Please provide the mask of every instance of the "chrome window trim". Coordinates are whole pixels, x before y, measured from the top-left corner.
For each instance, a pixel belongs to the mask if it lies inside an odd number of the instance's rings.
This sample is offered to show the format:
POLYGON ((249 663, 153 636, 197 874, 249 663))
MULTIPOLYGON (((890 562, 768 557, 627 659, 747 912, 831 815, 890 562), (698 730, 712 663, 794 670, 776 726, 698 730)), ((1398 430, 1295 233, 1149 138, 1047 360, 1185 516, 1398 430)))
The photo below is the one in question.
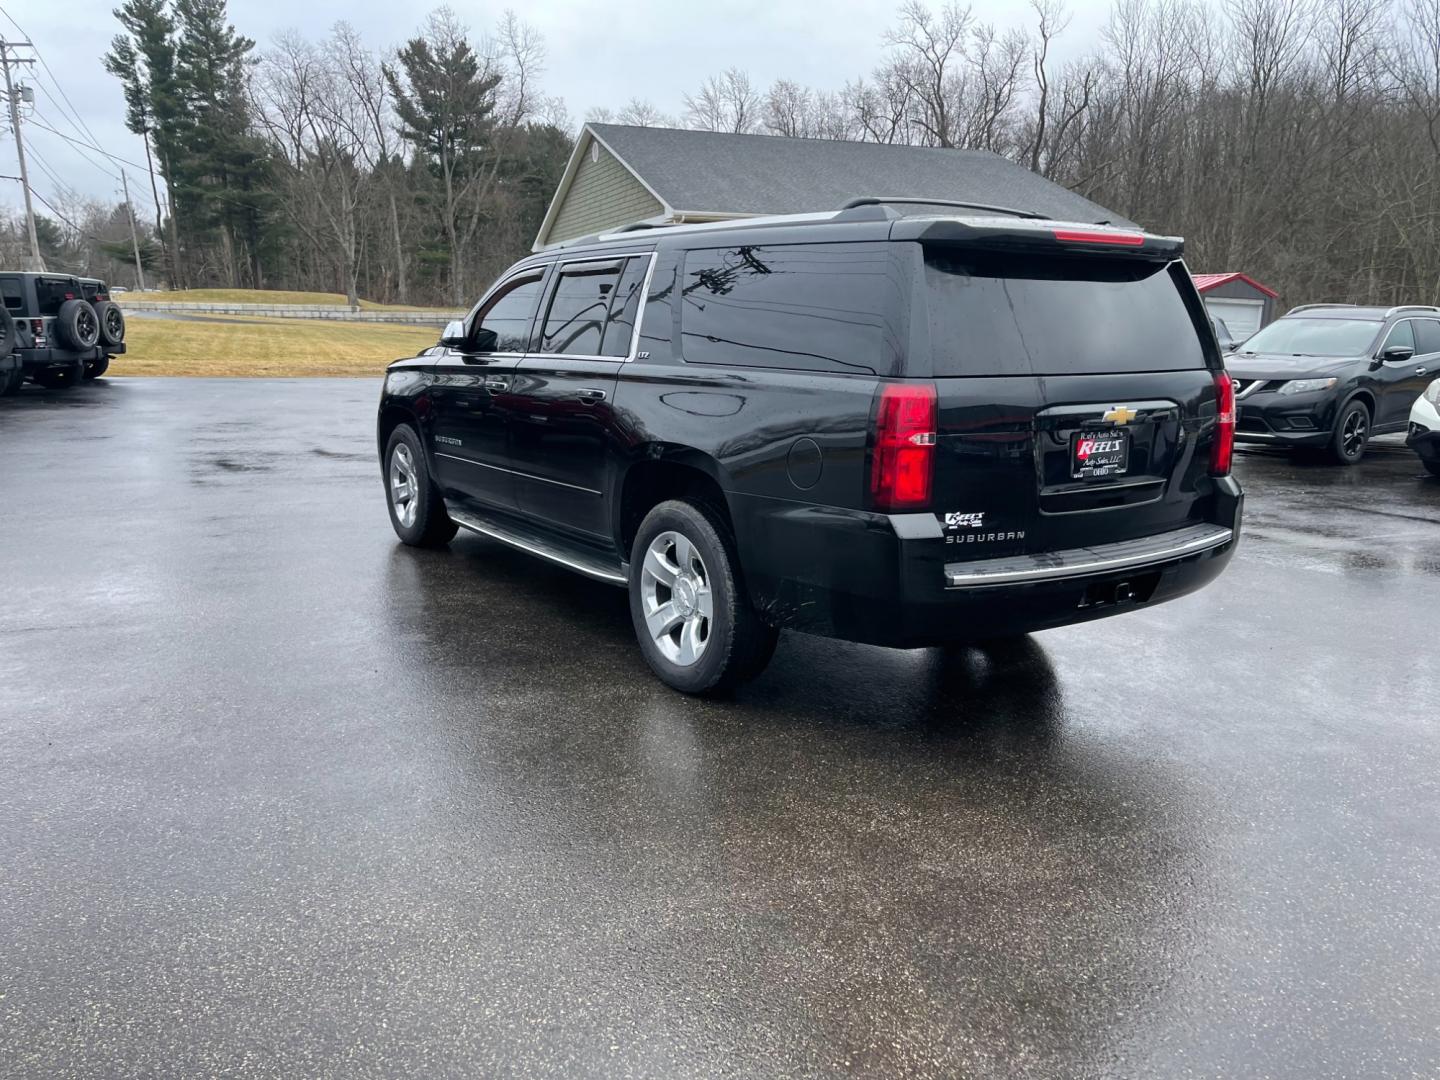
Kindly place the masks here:
MULTIPOLYGON (((657 252, 626 253, 616 256, 603 256, 566 260, 556 260, 548 265, 557 267, 557 274, 563 274, 565 267, 592 262, 622 261, 632 258, 647 258, 649 262, 640 285, 640 301, 627 355, 622 356, 569 353, 556 353, 533 351, 522 355, 537 359, 544 358, 621 363, 629 363, 637 358, 645 309, 657 259, 657 252)), ((541 325, 542 340, 545 327, 541 325)))

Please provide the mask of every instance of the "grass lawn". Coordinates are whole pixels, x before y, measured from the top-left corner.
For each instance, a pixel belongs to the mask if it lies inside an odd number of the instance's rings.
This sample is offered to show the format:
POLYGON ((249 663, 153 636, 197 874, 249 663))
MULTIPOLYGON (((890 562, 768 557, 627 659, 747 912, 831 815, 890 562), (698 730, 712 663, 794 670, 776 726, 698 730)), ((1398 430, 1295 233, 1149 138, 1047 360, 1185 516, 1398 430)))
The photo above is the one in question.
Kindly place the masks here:
POLYGON ((112 360, 109 375, 222 376, 377 376, 391 360, 412 355, 436 342, 440 333, 436 328, 362 323, 342 323, 280 319, 247 319, 242 322, 221 322, 222 318, 184 321, 132 316, 126 326, 127 353, 112 360))
MULTIPOLYGON (((185 303, 242 304, 282 304, 317 305, 347 307, 345 295, 335 293, 234 289, 194 289, 190 290, 162 291, 125 294, 120 299, 123 306, 125 300, 185 303)), ((412 306, 380 304, 362 299, 360 305, 363 310, 420 310, 412 306)))

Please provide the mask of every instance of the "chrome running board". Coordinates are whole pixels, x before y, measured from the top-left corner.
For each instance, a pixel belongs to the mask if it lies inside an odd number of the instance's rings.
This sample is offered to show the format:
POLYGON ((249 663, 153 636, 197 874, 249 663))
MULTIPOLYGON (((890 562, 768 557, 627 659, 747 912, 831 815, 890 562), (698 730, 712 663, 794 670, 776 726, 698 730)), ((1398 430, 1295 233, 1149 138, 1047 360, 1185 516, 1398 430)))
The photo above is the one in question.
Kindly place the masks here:
POLYGON ((472 511, 459 511, 446 506, 447 515, 460 527, 553 562, 597 580, 620 586, 627 585, 628 578, 623 565, 607 561, 602 555, 570 547, 541 531, 518 524, 482 517, 472 511))

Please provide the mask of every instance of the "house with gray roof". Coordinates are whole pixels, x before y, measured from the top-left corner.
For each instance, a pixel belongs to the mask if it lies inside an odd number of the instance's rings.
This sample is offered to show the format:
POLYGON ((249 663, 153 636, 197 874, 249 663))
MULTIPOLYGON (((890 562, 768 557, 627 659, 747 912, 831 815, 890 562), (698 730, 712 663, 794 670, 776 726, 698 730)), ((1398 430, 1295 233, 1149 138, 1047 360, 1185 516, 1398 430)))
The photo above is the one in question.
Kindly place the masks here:
POLYGON ((1134 225, 1121 216, 992 152, 589 123, 582 131, 533 245, 534 250, 634 223, 669 224, 832 210, 859 196, 921 197, 995 205, 1036 212, 1060 220, 1134 225))

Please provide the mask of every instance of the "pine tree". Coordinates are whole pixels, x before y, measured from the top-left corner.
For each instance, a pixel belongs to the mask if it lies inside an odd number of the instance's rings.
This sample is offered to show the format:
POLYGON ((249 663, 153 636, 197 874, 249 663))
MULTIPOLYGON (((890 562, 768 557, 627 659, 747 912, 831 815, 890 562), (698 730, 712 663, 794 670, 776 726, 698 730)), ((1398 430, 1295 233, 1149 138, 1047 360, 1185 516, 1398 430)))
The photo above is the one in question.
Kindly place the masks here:
POLYGON ((182 214, 205 242, 219 245, 220 278, 227 286, 259 282, 262 274, 258 258, 264 239, 269 198, 268 165, 264 144, 252 134, 245 79, 255 42, 241 35, 229 24, 225 0, 176 0, 176 79, 184 106, 184 121, 180 126, 179 196, 182 214))
POLYGON ((116 36, 104 61, 108 71, 120 78, 124 92, 127 128, 143 138, 156 214, 157 230, 167 215, 162 212, 151 152, 153 144, 167 186, 170 250, 166 253, 167 275, 171 287, 183 287, 182 262, 175 203, 173 163, 179 159, 178 140, 182 106, 175 77, 175 24, 166 7, 166 0, 129 0, 113 12, 127 33, 116 36))
POLYGON ((494 163, 485 160, 494 126, 495 91, 502 77, 485 69, 457 23, 443 10, 433 17, 425 37, 412 39, 398 54, 404 77, 387 64, 384 72, 393 95, 402 137, 413 145, 441 188, 441 220, 450 254, 450 295, 456 307, 466 303, 461 260, 482 219, 480 193, 494 174, 494 163))

